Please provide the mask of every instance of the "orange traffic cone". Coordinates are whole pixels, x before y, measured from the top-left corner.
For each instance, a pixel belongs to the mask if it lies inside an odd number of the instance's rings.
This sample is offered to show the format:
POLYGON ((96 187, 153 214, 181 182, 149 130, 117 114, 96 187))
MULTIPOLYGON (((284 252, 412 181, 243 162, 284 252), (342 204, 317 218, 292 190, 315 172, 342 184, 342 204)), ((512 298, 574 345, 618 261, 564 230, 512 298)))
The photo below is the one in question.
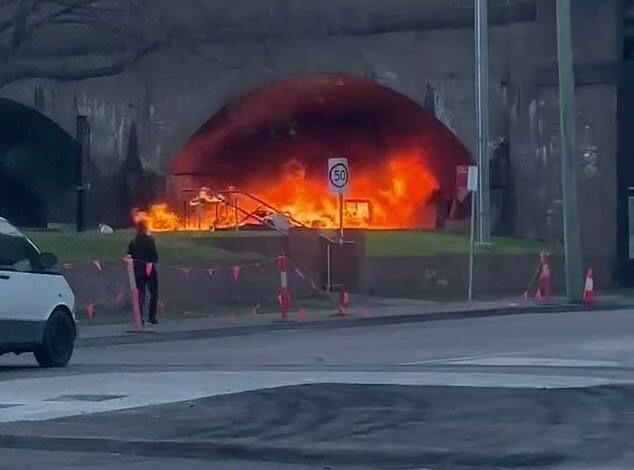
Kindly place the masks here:
POLYGON ((589 268, 587 273, 584 290, 583 295, 583 303, 593 303, 594 286, 593 273, 593 269, 589 268))

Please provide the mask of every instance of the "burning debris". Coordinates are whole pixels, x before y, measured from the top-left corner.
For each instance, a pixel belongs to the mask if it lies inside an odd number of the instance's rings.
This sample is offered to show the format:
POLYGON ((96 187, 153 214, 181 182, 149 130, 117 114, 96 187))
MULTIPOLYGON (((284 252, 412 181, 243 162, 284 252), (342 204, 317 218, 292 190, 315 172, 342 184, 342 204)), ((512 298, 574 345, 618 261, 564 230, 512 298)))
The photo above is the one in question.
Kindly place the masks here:
MULTIPOLYGON (((184 210, 180 216, 165 204, 155 204, 146 212, 137 210, 132 214, 135 220, 146 219, 153 231, 186 230, 210 230, 249 225, 272 225, 280 231, 287 231, 290 225, 304 226, 314 228, 336 228, 338 224, 338 200, 328 193, 323 177, 309 175, 297 160, 292 160, 285 168, 276 185, 268 185, 255 179, 248 183, 243 190, 232 189, 215 192, 205 186, 196 191, 186 191, 184 210)), ((435 219, 435 208, 429 204, 434 193, 438 191, 438 183, 425 169, 420 160, 415 154, 394 157, 381 165, 356 172, 344 205, 344 225, 350 228, 388 229, 403 228, 422 228, 432 226, 435 219)))
POLYGON ((147 218, 153 230, 195 229, 204 230, 250 225, 283 225, 282 218, 289 224, 318 228, 338 227, 338 200, 328 193, 326 182, 326 163, 329 156, 342 155, 347 156, 351 169, 350 189, 344 204, 345 227, 380 229, 434 228, 440 200, 448 207, 455 194, 455 167, 471 161, 468 152, 450 131, 432 115, 408 98, 370 80, 341 76, 320 75, 303 79, 282 80, 228 104, 193 136, 171 162, 169 179, 171 207, 161 203, 150 207, 146 214, 137 210, 133 216, 147 218))

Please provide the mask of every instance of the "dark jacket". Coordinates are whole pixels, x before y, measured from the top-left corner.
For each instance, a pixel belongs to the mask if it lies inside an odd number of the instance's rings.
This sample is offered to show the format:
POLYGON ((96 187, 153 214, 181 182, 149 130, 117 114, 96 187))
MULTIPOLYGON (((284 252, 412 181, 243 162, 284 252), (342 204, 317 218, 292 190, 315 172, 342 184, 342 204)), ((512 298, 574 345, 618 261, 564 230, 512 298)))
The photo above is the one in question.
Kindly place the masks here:
POLYGON ((128 249, 128 254, 136 261, 147 263, 158 263, 159 258, 154 239, 152 236, 145 234, 138 234, 130 243, 128 249))

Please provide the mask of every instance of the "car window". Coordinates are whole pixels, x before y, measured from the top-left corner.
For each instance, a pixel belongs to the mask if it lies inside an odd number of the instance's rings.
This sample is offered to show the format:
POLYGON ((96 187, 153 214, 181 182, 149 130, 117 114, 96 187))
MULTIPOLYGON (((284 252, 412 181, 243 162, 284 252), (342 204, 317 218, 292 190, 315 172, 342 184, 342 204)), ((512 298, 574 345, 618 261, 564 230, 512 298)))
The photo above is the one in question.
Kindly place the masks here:
POLYGON ((34 247, 20 234, 9 235, 0 231, 0 269, 8 269, 18 271, 30 271, 34 269, 37 257, 37 253, 34 247))

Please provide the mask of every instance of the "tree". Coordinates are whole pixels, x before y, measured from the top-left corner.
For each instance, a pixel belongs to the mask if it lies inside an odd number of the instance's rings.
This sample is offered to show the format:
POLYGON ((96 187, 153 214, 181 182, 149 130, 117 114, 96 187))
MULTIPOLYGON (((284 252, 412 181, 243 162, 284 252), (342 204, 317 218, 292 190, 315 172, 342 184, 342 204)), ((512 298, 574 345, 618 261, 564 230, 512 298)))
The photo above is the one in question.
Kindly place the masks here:
MULTIPOLYGON (((468 0, 454 0, 461 8, 448 8, 444 1, 432 2, 416 0, 364 0, 362 9, 348 2, 329 0, 0 0, 0 87, 23 78, 45 78, 61 80, 75 80, 117 74, 149 54, 162 48, 177 47, 209 62, 224 62, 228 58, 235 60, 235 51, 228 52, 224 46, 242 45, 245 61, 262 53, 262 45, 269 41, 274 45, 304 36, 326 37, 334 35, 349 36, 366 36, 441 27, 470 27, 473 20, 468 0)), ((491 0, 492 23, 514 20, 530 20, 534 15, 534 0, 491 0)))
POLYGON ((0 0, 0 87, 22 78, 46 78, 64 80, 74 80, 116 74, 152 51, 169 41, 172 29, 162 24, 151 8, 146 8, 148 1, 144 0, 0 0))

